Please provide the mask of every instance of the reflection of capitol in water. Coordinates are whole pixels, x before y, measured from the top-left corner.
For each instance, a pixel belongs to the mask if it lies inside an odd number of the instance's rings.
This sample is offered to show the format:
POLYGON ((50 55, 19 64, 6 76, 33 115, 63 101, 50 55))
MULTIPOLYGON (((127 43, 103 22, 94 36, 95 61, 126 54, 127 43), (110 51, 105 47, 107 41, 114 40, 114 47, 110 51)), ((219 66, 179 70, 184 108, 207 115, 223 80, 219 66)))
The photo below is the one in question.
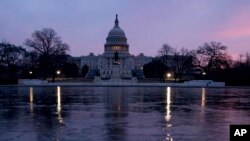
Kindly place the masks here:
MULTIPOLYGON (((141 136, 145 133, 152 135, 161 135, 160 140, 172 141, 178 139, 174 130, 178 129, 178 126, 183 123, 187 124, 191 121, 198 123, 202 122, 205 126, 208 120, 206 108, 210 106, 206 102, 206 98, 208 95, 208 89, 204 88, 196 88, 195 91, 185 88, 177 88, 167 87, 163 88, 129 87, 59 87, 24 87, 20 87, 19 94, 20 97, 25 96, 29 113, 32 120, 41 124, 36 130, 35 132, 41 133, 48 128, 52 128, 57 131, 56 135, 51 134, 50 136, 55 136, 56 139, 60 139, 63 133, 72 125, 81 131, 82 130, 88 130, 93 131, 97 130, 99 134, 102 133, 105 140, 131 140, 131 134, 135 136, 139 135, 144 140, 148 138, 141 136), (94 129, 99 126, 102 129, 94 129), (193 121, 193 117, 198 120, 193 121), (151 133, 147 133, 149 129, 151 133)), ((198 134, 202 133, 202 130, 194 129, 198 134)), ((180 131, 180 133, 186 133, 189 131, 180 131)))
POLYGON ((110 117, 117 118, 124 117, 128 116, 129 103, 128 96, 128 92, 134 91, 136 89, 131 89, 123 87, 111 87, 113 88, 107 87, 103 87, 99 89, 102 91, 102 97, 104 104, 105 109, 107 109, 107 111, 105 114, 106 117, 110 117))
POLYGON ((104 106, 106 110, 104 114, 105 120, 106 129, 105 131, 107 135, 107 140, 126 140, 127 130, 127 125, 124 123, 127 123, 128 118, 129 114, 128 115, 129 106, 128 93, 135 89, 131 89, 124 87, 112 87, 114 88, 107 87, 103 87, 99 89, 102 91, 102 97, 104 104, 104 106))

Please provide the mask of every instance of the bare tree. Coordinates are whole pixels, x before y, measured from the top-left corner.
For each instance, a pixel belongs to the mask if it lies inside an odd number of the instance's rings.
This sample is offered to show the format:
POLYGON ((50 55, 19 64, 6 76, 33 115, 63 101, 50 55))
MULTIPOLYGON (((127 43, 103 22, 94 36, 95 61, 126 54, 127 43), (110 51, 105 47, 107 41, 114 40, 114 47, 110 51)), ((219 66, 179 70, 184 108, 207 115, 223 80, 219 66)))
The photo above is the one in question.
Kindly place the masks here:
POLYGON ((211 43, 206 43, 202 46, 201 46, 196 50, 192 52, 194 66, 201 68, 207 73, 213 70, 223 69, 226 68, 230 67, 232 61, 230 56, 227 53, 227 47, 223 45, 219 42, 209 42, 211 43))
POLYGON ((64 54, 69 50, 69 46, 65 43, 62 42, 61 37, 57 35, 57 34, 53 29, 49 28, 45 28, 40 31, 36 31, 32 34, 32 38, 31 39, 27 39, 25 43, 28 46, 32 48, 38 52, 43 55, 49 55, 47 56, 53 55, 64 54))
POLYGON ((246 56, 245 62, 248 67, 250 66, 250 54, 247 52, 245 56, 246 56))
POLYGON ((173 55, 174 50, 170 45, 166 44, 165 43, 159 51, 158 50, 158 55, 159 55, 162 62, 166 67, 168 67, 170 66, 169 62, 170 63, 169 59, 170 61, 170 55, 173 55))
POLYGON ((182 81, 183 77, 184 74, 189 72, 191 70, 192 66, 192 57, 190 51, 187 51, 189 50, 183 47, 180 51, 175 50, 174 55, 174 57, 172 65, 173 65, 172 67, 174 71, 175 75, 174 74, 175 80, 178 78, 179 78, 179 81, 182 81))
POLYGON ((39 66, 39 57, 38 53, 34 51, 29 51, 31 52, 26 52, 23 59, 24 74, 23 74, 26 78, 28 75, 30 79, 31 77, 32 76, 36 76, 38 74, 39 66), (29 73, 32 72, 32 74, 29 73))
POLYGON ((16 67, 21 64, 22 64, 23 55, 25 54, 26 50, 24 49, 20 46, 16 46, 16 45, 5 42, 1 42, 3 43, 0 43, 0 64, 3 65, 7 66, 9 75, 10 78, 13 79, 13 74, 17 72, 17 68, 16 67))
POLYGON ((31 39, 27 39, 25 42, 26 45, 32 48, 39 54, 40 58, 40 65, 43 71, 43 79, 46 79, 48 71, 54 76, 55 71, 54 70, 56 65, 52 64, 54 63, 53 61, 56 56, 64 55, 69 49, 69 46, 65 43, 62 42, 61 37, 57 35, 57 34, 53 29, 49 28, 44 28, 44 29, 36 31, 33 33, 31 39))

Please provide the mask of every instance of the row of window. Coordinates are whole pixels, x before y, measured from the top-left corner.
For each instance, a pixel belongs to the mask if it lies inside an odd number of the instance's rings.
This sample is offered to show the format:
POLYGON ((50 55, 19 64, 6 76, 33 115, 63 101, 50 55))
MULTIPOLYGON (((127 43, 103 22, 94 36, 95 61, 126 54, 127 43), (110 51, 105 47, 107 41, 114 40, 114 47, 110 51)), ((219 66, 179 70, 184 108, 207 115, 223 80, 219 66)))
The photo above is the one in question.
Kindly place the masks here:
POLYGON ((114 51, 128 51, 128 48, 127 47, 117 46, 114 46, 110 47, 105 48, 109 51, 113 50, 114 51))

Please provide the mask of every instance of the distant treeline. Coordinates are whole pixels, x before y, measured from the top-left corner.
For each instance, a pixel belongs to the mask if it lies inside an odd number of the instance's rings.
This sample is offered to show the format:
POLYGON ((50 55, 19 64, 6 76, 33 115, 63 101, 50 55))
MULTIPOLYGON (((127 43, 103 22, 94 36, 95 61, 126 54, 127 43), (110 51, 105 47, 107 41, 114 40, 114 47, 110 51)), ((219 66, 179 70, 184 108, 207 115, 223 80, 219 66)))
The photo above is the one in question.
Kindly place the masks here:
MULTIPOLYGON (((231 56, 227 52, 227 46, 226 46, 219 42, 209 42, 211 43, 206 43, 195 50, 189 50, 184 47, 179 50, 170 46, 171 45, 164 44, 160 49, 157 57, 153 58, 153 61, 143 66, 143 73, 146 78, 159 78, 162 82, 167 81, 181 82, 192 79, 208 79, 216 81, 225 81, 227 85, 246 85, 250 86, 250 55, 247 53, 239 56, 238 60, 232 60, 231 56)), ((15 45, 5 41, 0 42, 0 84, 16 84, 19 78, 32 79, 34 78, 39 79, 46 79, 51 78, 51 81, 54 81, 56 77, 84 77, 88 71, 88 66, 84 66, 81 68, 74 62, 74 58, 67 53, 70 48, 68 44, 64 43, 59 35, 51 28, 43 28, 45 29, 34 31, 34 32, 29 39, 25 40, 24 47, 15 45)))
POLYGON ((153 61, 148 64, 144 65, 143 70, 146 78, 159 78, 163 81, 167 81, 182 82, 186 80, 195 79, 207 79, 217 81, 222 81, 226 82, 226 85, 239 85, 243 86, 247 85, 250 86, 250 57, 249 52, 243 55, 241 54, 237 60, 232 60, 232 58, 227 52, 227 46, 226 46, 219 42, 209 42, 211 43, 206 43, 195 50, 189 50, 183 47, 179 50, 170 46, 171 45, 164 44, 162 48, 159 50, 158 55, 153 61))

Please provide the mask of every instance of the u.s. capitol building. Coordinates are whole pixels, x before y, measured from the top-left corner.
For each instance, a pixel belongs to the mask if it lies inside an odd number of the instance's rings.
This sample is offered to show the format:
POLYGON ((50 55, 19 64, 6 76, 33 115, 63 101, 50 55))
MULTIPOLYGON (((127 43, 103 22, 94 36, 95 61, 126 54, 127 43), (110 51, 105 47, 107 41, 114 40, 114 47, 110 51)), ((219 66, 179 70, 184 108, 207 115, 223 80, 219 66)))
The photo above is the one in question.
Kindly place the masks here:
POLYGON ((129 44, 127 43, 127 39, 125 35, 125 33, 119 26, 118 16, 116 14, 115 24, 113 28, 109 31, 108 36, 106 39, 106 43, 104 45, 104 53, 100 55, 95 55, 92 53, 86 56, 82 56, 77 59, 76 57, 76 62, 78 62, 79 68, 81 68, 85 65, 89 66, 89 70, 87 75, 98 75, 103 79, 118 78, 122 78, 131 79, 133 75, 134 76, 141 77, 143 76, 143 72, 142 69, 144 65, 152 61, 152 57, 148 57, 141 53, 137 56, 131 55, 129 52, 129 44))

